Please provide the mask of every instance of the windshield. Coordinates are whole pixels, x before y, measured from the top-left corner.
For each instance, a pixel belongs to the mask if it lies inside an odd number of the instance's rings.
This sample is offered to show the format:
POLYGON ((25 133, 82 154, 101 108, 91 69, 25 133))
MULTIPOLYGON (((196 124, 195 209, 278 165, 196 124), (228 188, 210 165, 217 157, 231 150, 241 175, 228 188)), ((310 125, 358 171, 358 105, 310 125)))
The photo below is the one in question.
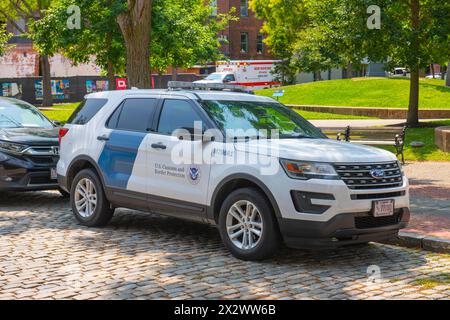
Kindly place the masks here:
POLYGON ((270 138, 274 137, 272 133, 276 134, 271 130, 278 130, 278 134, 279 138, 327 138, 320 131, 310 123, 295 112, 280 104, 275 102, 223 101, 212 100, 208 101, 203 101, 203 106, 213 119, 221 130, 229 136, 231 132, 236 132, 235 136, 239 137, 247 131, 254 131, 258 132, 258 137, 266 137, 270 138), (261 130, 264 132, 260 135, 261 130))
POLYGON ((215 73, 213 73, 211 74, 204 79, 206 80, 222 80, 223 76, 223 74, 215 73))
POLYGON ((23 128, 27 127, 38 128, 52 128, 53 126, 51 122, 46 118, 34 107, 24 103, 11 101, 9 101, 5 103, 0 102, 0 128, 23 128))

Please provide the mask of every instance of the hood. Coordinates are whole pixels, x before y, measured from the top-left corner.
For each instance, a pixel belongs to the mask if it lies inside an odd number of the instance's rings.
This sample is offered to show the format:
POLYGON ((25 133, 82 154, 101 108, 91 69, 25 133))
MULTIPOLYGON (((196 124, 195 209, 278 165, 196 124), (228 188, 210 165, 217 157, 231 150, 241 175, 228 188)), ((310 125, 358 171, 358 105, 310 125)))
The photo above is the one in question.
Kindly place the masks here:
POLYGON ((0 129, 0 140, 16 143, 31 145, 58 145, 58 135, 59 129, 55 127, 56 128, 16 128, 0 129))
POLYGON ((246 142, 239 142, 235 143, 236 150, 247 152, 262 154, 266 154, 285 159, 322 162, 339 163, 344 163, 379 162, 396 161, 395 155, 388 151, 377 148, 329 139, 310 139, 304 138, 302 139, 293 139, 265 140, 253 140, 246 142))

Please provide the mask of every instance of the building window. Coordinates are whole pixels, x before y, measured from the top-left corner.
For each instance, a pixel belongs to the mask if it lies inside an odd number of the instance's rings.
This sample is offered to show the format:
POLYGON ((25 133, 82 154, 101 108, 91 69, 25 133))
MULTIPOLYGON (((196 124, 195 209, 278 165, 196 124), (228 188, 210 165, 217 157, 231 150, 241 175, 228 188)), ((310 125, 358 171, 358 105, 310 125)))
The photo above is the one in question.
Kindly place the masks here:
POLYGON ((248 33, 241 33, 240 40, 240 45, 241 53, 247 53, 248 51, 248 33))
POLYGON ((263 40, 263 35, 259 34, 258 36, 257 34, 257 41, 256 45, 257 51, 258 54, 262 54, 264 49, 263 40))
POLYGON ((218 12, 217 0, 210 0, 210 6, 212 10, 211 11, 211 15, 213 16, 217 16, 218 12))
POLYGON ((247 17, 248 15, 248 0, 241 0, 240 3, 240 15, 244 17, 247 17))

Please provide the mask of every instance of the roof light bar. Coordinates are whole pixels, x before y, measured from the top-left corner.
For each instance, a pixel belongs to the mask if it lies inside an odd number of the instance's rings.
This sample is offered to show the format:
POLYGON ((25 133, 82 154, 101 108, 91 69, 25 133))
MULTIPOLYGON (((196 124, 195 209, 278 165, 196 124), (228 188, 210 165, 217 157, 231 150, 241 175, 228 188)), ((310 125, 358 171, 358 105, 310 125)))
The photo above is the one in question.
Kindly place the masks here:
POLYGON ((204 83, 197 83, 178 81, 168 81, 168 89, 173 90, 179 89, 178 90, 184 89, 191 90, 210 90, 227 91, 238 92, 251 93, 253 92, 244 86, 227 84, 213 83, 206 84, 204 83))

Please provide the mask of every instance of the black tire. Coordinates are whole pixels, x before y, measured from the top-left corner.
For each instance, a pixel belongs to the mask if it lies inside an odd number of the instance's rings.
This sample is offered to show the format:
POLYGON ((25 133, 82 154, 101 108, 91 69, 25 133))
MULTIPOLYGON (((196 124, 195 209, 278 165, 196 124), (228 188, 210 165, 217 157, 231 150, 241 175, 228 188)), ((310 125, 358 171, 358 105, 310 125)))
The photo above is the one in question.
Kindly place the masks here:
POLYGON ((234 257, 243 260, 253 260, 255 261, 270 258, 277 250, 281 242, 280 234, 275 215, 269 202, 265 195, 255 188, 242 188, 234 191, 226 198, 221 207, 219 215, 219 229, 222 240, 224 244, 234 257), (263 224, 261 236, 255 247, 248 249, 243 249, 239 248, 230 240, 227 231, 226 221, 229 209, 240 200, 249 201, 257 207, 260 213, 263 224))
POLYGON ((60 188, 58 190, 60 194, 63 198, 70 198, 70 193, 65 191, 64 189, 60 188))
POLYGON ((70 197, 70 201, 73 213, 78 221, 83 225, 90 227, 98 227, 105 226, 111 219, 113 217, 114 209, 112 209, 109 202, 106 197, 103 189, 102 184, 96 172, 91 169, 84 169, 77 174, 74 179, 71 188, 70 197), (75 204, 75 191, 78 184, 82 179, 86 179, 90 180, 93 184, 95 188, 97 197, 97 203, 95 208, 92 214, 88 217, 83 217, 78 211, 75 204))

